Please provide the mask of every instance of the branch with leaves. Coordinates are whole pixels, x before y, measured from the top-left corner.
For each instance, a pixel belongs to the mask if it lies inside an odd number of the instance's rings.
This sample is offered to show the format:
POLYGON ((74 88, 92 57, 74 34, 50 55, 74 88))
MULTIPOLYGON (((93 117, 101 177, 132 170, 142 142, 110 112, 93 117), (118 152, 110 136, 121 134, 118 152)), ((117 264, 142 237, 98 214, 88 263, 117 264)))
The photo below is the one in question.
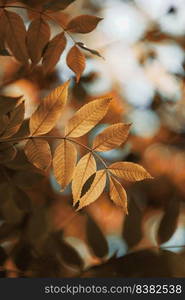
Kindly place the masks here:
POLYGON ((29 133, 25 136, 14 136, 18 131, 24 120, 24 102, 22 98, 18 98, 14 99, 2 97, 0 111, 3 122, 0 128, 0 148, 2 153, 9 154, 9 159, 14 159, 16 152, 15 144, 23 140, 27 140, 24 149, 27 159, 37 168, 46 171, 53 165, 53 171, 56 179, 63 191, 72 181, 73 205, 79 203, 78 210, 92 203, 101 195, 105 188, 108 177, 110 186, 110 197, 115 204, 121 206, 127 214, 127 198, 125 190, 117 178, 132 181, 138 181, 152 177, 142 166, 129 162, 117 162, 108 166, 99 153, 113 149, 121 145, 126 142, 129 132, 130 124, 124 124, 120 123, 112 125, 96 136, 91 147, 81 144, 77 139, 87 133, 99 123, 107 113, 111 99, 109 98, 103 98, 97 99, 85 105, 75 113, 66 126, 64 136, 53 136, 48 134, 54 127, 61 116, 68 98, 68 92, 69 82, 67 82, 52 91, 41 103, 29 120, 29 133), (55 150, 53 156, 47 139, 58 140, 60 141, 55 150), (77 162, 78 153, 77 146, 85 148, 88 153, 77 162), (85 194, 82 194, 83 188, 87 181, 92 178, 92 182, 85 194), (99 160, 103 166, 103 169, 97 170, 96 160, 99 160), (12 104, 7 109, 7 100, 12 104))
POLYGON ((0 0, 0 52, 15 56, 16 60, 27 68, 31 68, 31 71, 40 61, 42 64, 43 70, 45 74, 50 73, 54 68, 66 48, 68 39, 72 39, 73 45, 67 55, 66 61, 68 66, 76 75, 77 80, 78 82, 85 68, 86 62, 85 55, 81 50, 87 51, 94 55, 101 57, 100 53, 93 49, 88 48, 82 42, 76 41, 71 34, 76 33, 84 34, 89 33, 95 29, 98 24, 102 19, 98 17, 89 15, 81 15, 71 19, 64 26, 62 21, 64 18, 63 12, 60 12, 61 16, 61 22, 58 22, 54 12, 63 10, 62 11, 75 1, 68 0, 64 1, 45 1, 37 4, 35 8, 27 4, 27 1, 23 1, 23 3, 15 1, 8 1, 0 0), (28 11, 31 15, 32 18, 27 31, 23 19, 20 15, 10 10, 15 8, 28 11), (53 21, 63 30, 51 39, 51 30, 49 21, 53 21))

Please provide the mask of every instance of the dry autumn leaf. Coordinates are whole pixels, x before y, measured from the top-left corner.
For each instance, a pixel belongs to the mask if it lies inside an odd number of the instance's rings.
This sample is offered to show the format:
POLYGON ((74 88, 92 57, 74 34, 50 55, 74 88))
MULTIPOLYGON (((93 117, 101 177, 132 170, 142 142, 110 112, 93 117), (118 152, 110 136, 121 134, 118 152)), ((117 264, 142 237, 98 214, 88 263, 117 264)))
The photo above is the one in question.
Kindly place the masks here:
POLYGON ((63 52, 66 46, 67 41, 64 33, 60 33, 51 40, 48 45, 44 53, 42 64, 44 72, 47 73, 53 70, 53 69, 59 60, 61 55, 63 52))
POLYGON ((94 179, 91 185, 89 190, 87 192, 83 197, 79 199, 79 205, 78 210, 79 210, 87 206, 92 203, 96 200, 98 199, 98 198, 102 193, 105 187, 106 183, 106 171, 104 170, 100 170, 98 171, 97 171, 94 179))
POLYGON ((109 166, 109 171, 110 169, 111 173, 125 180, 132 181, 140 181, 146 179, 151 179, 152 177, 143 167, 137 164, 129 162, 116 162, 109 166))
POLYGON ((4 11, 1 7, 0 9, 0 49, 4 49, 5 47, 5 43, 6 29, 5 31, 6 25, 6 21, 7 23, 6 17, 4 13, 4 11))
POLYGON ((42 17, 40 17, 38 18, 33 20, 29 26, 27 34, 27 41, 28 51, 30 56, 33 63, 33 64, 37 64, 40 61, 44 48, 48 42, 50 38, 50 28, 47 22, 46 23, 42 17))
POLYGON ((58 183, 61 185, 62 189, 66 189, 64 188, 71 182, 76 164, 77 160, 77 151, 75 146, 70 142, 66 140, 63 140, 56 149, 54 154, 53 163, 54 174, 58 183))
POLYGON ((40 135, 48 133, 55 125, 61 115, 63 109, 65 105, 67 100, 68 92, 69 81, 53 90, 47 97, 45 97, 41 103, 38 108, 31 117, 29 126, 31 135, 40 135))
POLYGON ((79 81, 82 74, 85 69, 85 57, 84 55, 76 45, 74 45, 70 50, 68 53, 67 58, 67 64, 70 69, 76 74, 77 82, 79 81))
POLYGON ((22 97, 15 97, 17 98, 8 97, 0 95, 0 115, 7 114, 7 113, 12 111, 17 105, 20 101, 22 97))
POLYGON ((89 33, 95 29, 98 24, 98 23, 103 19, 98 17, 90 15, 80 15, 71 20, 68 24, 66 30, 75 33, 89 33))
POLYGON ((12 145, 8 143, 0 143, 0 162, 1 164, 4 163, 8 162, 14 159, 17 153, 17 152, 16 148, 12 145))
POLYGON ((65 9, 71 4, 77 0, 58 0, 56 1, 49 1, 49 3, 45 4, 44 7, 46 9, 55 11, 59 10, 63 10, 65 9))
POLYGON ((73 203, 74 206, 78 201, 81 196, 82 189, 85 183, 96 171, 96 162, 91 152, 85 155, 85 156, 81 158, 76 167, 74 172, 72 184, 73 203))
POLYGON ((28 63, 29 56, 28 55, 26 44, 26 29, 23 21, 21 17, 17 14, 11 11, 4 10, 4 12, 6 19, 6 24, 4 29, 6 32, 6 42, 8 46, 8 47, 16 59, 20 62, 27 65, 28 63))
POLYGON ((84 135, 88 132, 99 123, 101 119, 105 116, 108 110, 109 104, 111 100, 110 98, 101 98, 96 100, 95 100, 85 105, 78 111, 75 114, 69 121, 66 127, 65 132, 66 136, 76 138, 84 135))
POLYGON ((23 123, 25 110, 24 102, 23 102, 18 106, 16 107, 14 111, 10 114, 10 117, 8 122, 4 129, 3 133, 1 137, 2 138, 8 138, 15 134, 19 129, 22 123, 23 123))
POLYGON ((26 143, 24 150, 26 155, 28 159, 35 167, 40 169, 43 170, 47 170, 51 163, 52 159, 50 147, 47 141, 43 139, 39 139, 33 138, 26 143))
POLYGON ((130 124, 125 124, 120 123, 112 125, 111 126, 107 128, 97 136, 96 136, 94 141, 93 144, 93 150, 98 151, 108 151, 117 147, 118 147, 125 142, 128 136, 130 127, 130 124))
POLYGON ((125 213, 128 214, 127 205, 127 195, 125 190, 118 180, 110 176, 110 192, 109 192, 111 200, 118 206, 122 207, 125 213))

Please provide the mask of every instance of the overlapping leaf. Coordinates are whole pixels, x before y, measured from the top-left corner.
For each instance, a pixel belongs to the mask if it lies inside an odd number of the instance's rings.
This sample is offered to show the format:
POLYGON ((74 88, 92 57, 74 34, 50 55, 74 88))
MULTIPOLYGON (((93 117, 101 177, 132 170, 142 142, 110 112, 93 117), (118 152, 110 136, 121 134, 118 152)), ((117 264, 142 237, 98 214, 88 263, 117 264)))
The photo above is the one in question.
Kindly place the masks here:
POLYGON ((47 1, 49 2, 45 4, 44 7, 46 9, 55 11, 59 10, 63 10, 65 9, 71 4, 77 0, 58 0, 56 1, 47 1))
POLYGON ((132 181, 140 181, 146 179, 150 179, 152 178, 150 174, 141 166, 137 164, 129 162, 116 162, 109 166, 109 171, 110 169, 111 173, 125 180, 132 181))
POLYGON ((82 74, 85 69, 85 57, 84 55, 76 45, 74 45, 70 50, 68 53, 67 58, 67 64, 70 69, 76 74, 77 82, 79 81, 82 74))
POLYGON ((97 136, 96 137, 93 143, 93 149, 97 151, 107 151, 115 148, 118 147, 125 142, 128 136, 129 132, 130 125, 129 124, 125 124, 120 123, 116 124, 115 124, 107 128, 101 133, 97 136))
POLYGON ((118 206, 119 206, 123 208, 125 213, 127 214, 128 213, 127 206, 127 197, 126 192, 122 185, 121 185, 119 181, 112 177, 110 177, 110 197, 113 202, 118 206))
POLYGON ((23 21, 21 17, 17 14, 11 11, 4 10, 4 15, 6 19, 6 23, 4 29, 6 32, 6 42, 8 46, 8 47, 16 59, 20 62, 24 64, 28 64, 28 60, 29 58, 26 45, 26 29, 23 21))
POLYGON ((96 200, 98 199, 98 198, 102 193, 105 187, 106 183, 106 171, 104 170, 100 170, 98 171, 97 171, 94 179, 89 190, 87 192, 79 201, 79 205, 78 210, 79 210, 87 206, 92 203, 96 200))
POLYGON ((50 147, 47 141, 43 139, 38 139, 32 138, 26 143, 25 148, 25 153, 28 159, 35 167, 40 169, 43 170, 47 170, 51 163, 52 158, 51 153, 50 147))
POLYGON ((20 101, 22 97, 18 97, 14 98, 12 97, 8 97, 1 95, 0 98, 0 115, 7 114, 7 113, 12 111, 17 105, 20 101))
POLYGON ((53 70, 53 69, 57 63, 66 46, 67 41, 65 36, 64 33, 60 33, 51 40, 48 45, 44 53, 42 65, 43 65, 43 69, 45 73, 47 73, 53 70))
POLYGON ((103 19, 98 17, 90 15, 80 15, 71 20, 68 24, 66 30, 71 32, 78 33, 89 33, 95 29, 98 24, 98 23, 103 19))
POLYGON ((53 162, 54 174, 58 183, 61 185, 62 189, 66 189, 64 188, 71 182, 76 164, 77 160, 77 151, 74 145, 70 142, 66 140, 63 140, 56 149, 54 155, 53 162))
POLYGON ((42 17, 39 18, 37 18, 32 21, 28 29, 27 38, 28 51, 30 56, 33 63, 36 64, 40 61, 43 51, 44 48, 48 42, 50 38, 50 28, 47 22, 46 23, 42 17))
POLYGON ((18 106, 16 107, 14 111, 10 114, 10 117, 5 127, 2 136, 1 134, 1 138, 8 138, 15 134, 19 129, 24 119, 24 115, 25 111, 24 102, 23 102, 18 106))
POLYGON ((55 125, 61 115, 62 111, 67 100, 69 82, 67 82, 57 88, 53 91, 45 98, 43 100, 38 108, 32 116, 31 115, 30 122, 30 131, 31 135, 40 135, 48 133, 55 125))
POLYGON ((85 183, 96 171, 96 162, 92 154, 93 153, 88 153, 83 157, 81 158, 76 167, 74 173, 72 184, 73 203, 75 205, 78 201, 81 195, 82 189, 85 183))
POLYGON ((10 161, 14 159, 16 155, 17 151, 15 147, 12 145, 8 143, 0 143, 0 163, 5 163, 10 161))
POLYGON ((79 137, 84 135, 88 132, 99 123, 101 119, 105 116, 108 110, 109 104, 111 100, 110 98, 101 98, 97 100, 95 100, 85 105, 78 111, 76 113, 68 123, 68 124, 65 131, 66 136, 71 137, 75 137, 73 138, 79 137))

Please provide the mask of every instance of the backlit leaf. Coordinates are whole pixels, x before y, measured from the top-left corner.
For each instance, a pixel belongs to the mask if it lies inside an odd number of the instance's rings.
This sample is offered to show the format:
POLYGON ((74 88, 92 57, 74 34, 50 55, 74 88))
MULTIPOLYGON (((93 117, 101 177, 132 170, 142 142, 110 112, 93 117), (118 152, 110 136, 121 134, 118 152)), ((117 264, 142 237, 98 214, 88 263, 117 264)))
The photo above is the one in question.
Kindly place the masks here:
POLYGON ((93 174, 96 172, 96 162, 92 154, 93 153, 88 153, 83 157, 81 158, 76 167, 74 173, 72 184, 73 203, 75 205, 78 201, 81 195, 82 189, 85 183, 91 176, 93 174))
POLYGON ((69 82, 67 82, 53 90, 47 97, 45 97, 33 115, 31 116, 30 121, 30 131, 31 135, 40 135, 48 133, 55 125, 58 120, 60 117, 65 104, 66 104, 68 94, 68 90, 69 82))
POLYGON ((85 68, 85 57, 84 55, 76 45, 74 45, 70 50, 67 56, 67 64, 70 69, 76 74, 77 82, 79 81, 82 74, 85 68))
POLYGON ((127 214, 128 213, 127 206, 127 197, 126 192, 122 185, 121 185, 119 181, 112 177, 110 177, 110 197, 113 202, 117 205, 123 208, 125 213, 127 214))
POLYGON ((2 138, 6 138, 10 137, 16 133, 19 129, 24 119, 25 108, 24 103, 23 101, 19 106, 16 107, 14 111, 10 114, 10 117, 8 122, 4 129, 4 131, 1 137, 2 138))
POLYGON ((65 133, 67 137, 73 137, 73 138, 82 136, 88 132, 99 123, 101 119, 105 116, 108 110, 109 104, 111 100, 110 98, 101 98, 96 100, 95 100, 85 105, 79 110, 78 110, 68 123, 65 133))
POLYGON ((137 164, 129 162, 116 162, 109 166, 109 170, 115 175, 125 180, 132 181, 140 181, 146 179, 151 179, 152 177, 143 167, 137 164))
POLYGON ((31 138, 26 144, 24 150, 27 157, 30 162, 36 167, 43 170, 47 170, 51 163, 52 158, 51 153, 50 147, 47 141, 43 139, 37 139, 31 138))
POLYGON ((106 171, 104 170, 101 170, 97 171, 93 182, 90 188, 85 195, 81 198, 80 197, 79 202, 80 200, 78 210, 82 209, 82 208, 87 206, 92 203, 96 200, 98 199, 98 198, 102 193, 105 187, 106 183, 106 171))
POLYGON ((43 51, 44 48, 48 42, 50 38, 50 28, 47 22, 44 21, 42 17, 35 19, 31 22, 31 23, 28 29, 27 38, 28 51, 30 56, 33 63, 36 64, 40 61, 43 51))
POLYGON ((94 30, 98 24, 98 23, 103 19, 98 17, 90 15, 80 15, 71 20, 68 24, 66 30, 71 32, 78 33, 88 33, 94 30))
POLYGON ((26 29, 23 21, 21 17, 17 14, 11 11, 9 11, 5 10, 6 22, 6 28, 5 26, 6 34, 6 42, 8 46, 8 47, 16 59, 20 62, 24 64, 28 64, 28 54, 26 46, 26 29))
POLYGON ((43 7, 46 9, 57 11, 58 10, 62 10, 66 9, 69 5, 76 1, 77 0, 58 0, 56 1, 50 1, 43 7))
POLYGON ((119 123, 117 124, 111 125, 111 126, 107 128, 97 136, 96 137, 93 143, 93 149, 97 151, 107 151, 115 148, 118 147, 125 142, 128 136, 129 132, 130 125, 119 123))
POLYGON ((63 52, 66 46, 67 41, 65 36, 64 33, 60 33, 51 40, 48 45, 44 53, 42 65, 43 65, 43 69, 45 73, 47 73, 53 70, 53 69, 59 60, 61 55, 63 52))
POLYGON ((66 189, 64 188, 71 182, 76 164, 77 160, 77 151, 75 146, 70 142, 66 140, 63 140, 56 149, 54 155, 53 162, 54 174, 58 183, 61 185, 62 189, 66 189))

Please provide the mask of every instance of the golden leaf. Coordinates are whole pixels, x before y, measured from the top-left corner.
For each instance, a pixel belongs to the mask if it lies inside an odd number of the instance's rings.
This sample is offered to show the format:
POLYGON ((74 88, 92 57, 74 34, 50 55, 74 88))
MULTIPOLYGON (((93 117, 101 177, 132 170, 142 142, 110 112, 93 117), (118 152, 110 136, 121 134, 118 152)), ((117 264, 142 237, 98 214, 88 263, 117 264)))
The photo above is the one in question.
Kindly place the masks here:
POLYGON ((54 174, 58 183, 61 185, 62 189, 66 189, 64 188, 71 182, 76 164, 77 160, 77 151, 75 146, 70 142, 66 140, 63 140, 56 149, 54 155, 53 162, 54 174))
POLYGON ((109 171, 110 169, 111 173, 125 180, 132 181, 140 181, 146 179, 152 179, 152 176, 141 166, 137 164, 129 162, 116 162, 109 166, 109 171))
POLYGON ((54 10, 54 11, 57 10, 63 10, 65 9, 76 0, 62 0, 58 1, 51 1, 44 6, 45 9, 54 10))
POLYGON ((79 81, 82 74, 85 68, 85 57, 84 55, 77 46, 74 45, 70 50, 67 56, 67 58, 66 60, 69 67, 76 75, 77 82, 79 81))
POLYGON ((6 18, 6 25, 4 29, 5 29, 6 33, 6 40, 8 47, 16 59, 20 62, 24 64, 28 64, 28 60, 29 58, 26 45, 26 29, 23 21, 21 17, 17 14, 11 11, 4 10, 6 18))
POLYGON ((67 82, 53 90, 47 97, 45 97, 41 103, 38 108, 33 114, 30 119, 30 131, 31 135, 40 135, 48 133, 55 125, 61 115, 62 111, 67 100, 69 82, 67 82))
POLYGON ((117 124, 111 125, 111 126, 107 128, 97 136, 96 137, 93 143, 93 149, 97 151, 108 151, 117 147, 118 147, 125 142, 128 136, 129 132, 130 124, 126 124, 118 123, 117 124))
POLYGON ((43 60, 42 64, 44 72, 47 73, 53 70, 53 69, 59 60, 61 55, 63 52, 66 46, 67 41, 65 36, 64 33, 60 33, 51 40, 48 45, 44 53, 43 60))
POLYGON ((94 30, 98 24, 98 23, 103 19, 98 17, 90 15, 80 15, 71 20, 68 24, 66 30, 75 33, 88 33, 94 30))
POLYGON ((79 110, 75 113, 75 114, 69 121, 66 127, 66 128, 65 132, 66 136, 75 138, 78 137, 82 136, 88 132, 99 123, 101 119, 105 116, 108 110, 109 104, 111 100, 110 98, 102 98, 95 100, 85 105, 79 110))
POLYGON ((112 177, 110 177, 110 197, 113 202, 117 205, 123 208, 125 213, 128 214, 127 205, 127 195, 125 190, 122 185, 121 185, 119 181, 112 177))
POLYGON ((82 208, 87 206, 95 201, 102 193, 105 187, 106 183, 106 171, 104 170, 101 170, 97 171, 94 179, 89 190, 87 192, 83 197, 79 199, 79 205, 78 210, 82 209, 82 208))
POLYGON ((93 153, 88 153, 88 154, 81 158, 76 167, 74 173, 72 184, 73 203, 74 206, 78 201, 81 195, 82 189, 84 184, 96 171, 96 162, 92 154, 93 153))
POLYGON ((51 163, 52 159, 50 147, 47 141, 43 139, 31 138, 26 144, 24 150, 26 155, 28 159, 35 167, 40 169, 43 170, 47 170, 51 163))
POLYGON ((23 101, 19 106, 16 107, 14 111, 10 114, 10 117, 8 122, 4 129, 3 133, 1 137, 2 138, 8 138, 15 134, 19 129, 24 119, 25 108, 24 103, 23 101))
POLYGON ((50 38, 50 28, 47 22, 44 21, 42 17, 35 19, 31 22, 31 23, 28 29, 27 38, 28 51, 32 61, 35 64, 37 64, 40 60, 41 59, 44 48, 48 42, 50 38))

